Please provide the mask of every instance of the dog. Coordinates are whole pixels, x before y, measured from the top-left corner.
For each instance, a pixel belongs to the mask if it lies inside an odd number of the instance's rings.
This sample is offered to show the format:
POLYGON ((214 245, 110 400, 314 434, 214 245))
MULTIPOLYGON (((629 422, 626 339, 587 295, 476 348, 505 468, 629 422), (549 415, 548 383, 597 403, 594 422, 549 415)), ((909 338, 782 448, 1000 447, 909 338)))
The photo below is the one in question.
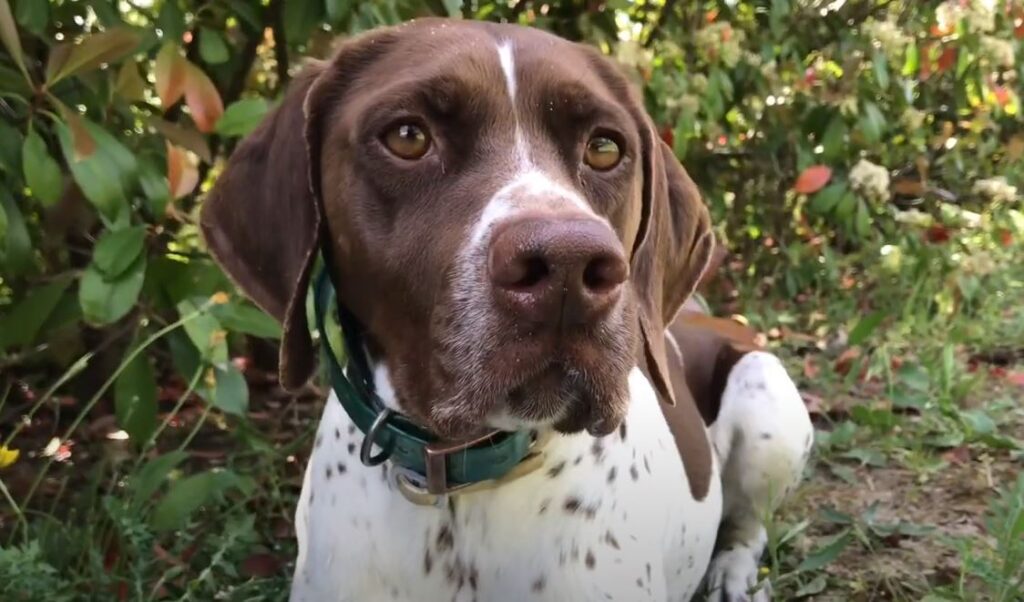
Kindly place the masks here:
POLYGON ((306 304, 319 257, 336 297, 349 360, 333 374, 334 389, 323 410, 295 515, 298 550, 291 591, 293 601, 688 601, 700 590, 722 600, 768 600, 771 589, 759 580, 759 562, 767 541, 763 521, 798 484, 812 446, 812 426, 798 392, 779 359, 704 314, 683 309, 715 249, 709 214, 695 185, 656 130, 629 78, 596 49, 533 28, 430 17, 344 39, 329 60, 313 62, 294 79, 280 105, 236 148, 202 207, 201 232, 213 257, 244 294, 281 323, 280 380, 287 389, 305 384, 318 365, 306 304))

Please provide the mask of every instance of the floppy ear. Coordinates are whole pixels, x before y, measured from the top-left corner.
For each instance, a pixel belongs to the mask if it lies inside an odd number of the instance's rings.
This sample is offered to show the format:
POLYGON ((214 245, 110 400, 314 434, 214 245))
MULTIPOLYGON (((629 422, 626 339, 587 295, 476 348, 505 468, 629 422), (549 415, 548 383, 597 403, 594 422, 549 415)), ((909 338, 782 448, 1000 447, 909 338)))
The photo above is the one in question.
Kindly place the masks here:
POLYGON ((223 172, 203 204, 200 222, 205 241, 214 259, 245 295, 283 325, 280 358, 280 381, 285 388, 293 389, 303 385, 313 372, 315 361, 305 310, 306 292, 318 245, 321 216, 310 186, 309 174, 310 154, 318 154, 318 146, 308 145, 304 135, 306 120, 304 106, 310 89, 324 70, 323 64, 313 64, 294 80, 281 104, 234 150, 223 172))
POLYGON ((711 259, 714 243, 709 214, 701 199, 698 189, 668 146, 656 134, 648 118, 643 114, 641 122, 643 185, 643 207, 639 233, 631 266, 633 284, 640 303, 640 321, 648 372, 663 401, 675 406, 675 399, 665 346, 665 330, 694 290, 711 259))

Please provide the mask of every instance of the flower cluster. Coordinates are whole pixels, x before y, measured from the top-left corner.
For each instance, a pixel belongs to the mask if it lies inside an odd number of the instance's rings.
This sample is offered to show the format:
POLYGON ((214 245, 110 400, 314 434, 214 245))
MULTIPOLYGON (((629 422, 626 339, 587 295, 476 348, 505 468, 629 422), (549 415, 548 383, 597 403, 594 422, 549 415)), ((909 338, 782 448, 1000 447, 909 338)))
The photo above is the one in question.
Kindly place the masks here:
POLYGON ((1000 0, 947 0, 936 8, 936 21, 940 31, 953 32, 960 21, 965 23, 966 28, 969 32, 984 33, 994 31, 997 6, 1000 0))
POLYGON ((1009 184, 1005 177, 1000 176, 976 181, 973 186, 972 191, 974 194, 996 203, 1009 203, 1017 199, 1018 191, 1017 187, 1009 184))
POLYGON ((744 56, 743 49, 743 43, 745 39, 745 33, 740 30, 735 30, 728 22, 715 22, 697 31, 695 35, 695 47, 702 49, 706 58, 710 61, 718 60, 728 68, 734 68, 744 56))
POLYGON ((883 166, 877 165, 862 158, 849 172, 849 180, 851 188, 858 194, 866 200, 876 202, 883 202, 889 198, 890 176, 888 170, 883 166))
POLYGON ((1015 60, 1015 48, 1013 42, 992 36, 982 36, 980 39, 980 53, 983 59, 987 60, 992 66, 1009 68, 1014 66, 1015 60))
POLYGON ((862 30, 865 35, 871 39, 874 46, 881 49, 891 61, 896 61, 901 58, 908 45, 912 42, 912 38, 903 32, 897 24, 891 20, 879 21, 870 18, 863 23, 862 30))

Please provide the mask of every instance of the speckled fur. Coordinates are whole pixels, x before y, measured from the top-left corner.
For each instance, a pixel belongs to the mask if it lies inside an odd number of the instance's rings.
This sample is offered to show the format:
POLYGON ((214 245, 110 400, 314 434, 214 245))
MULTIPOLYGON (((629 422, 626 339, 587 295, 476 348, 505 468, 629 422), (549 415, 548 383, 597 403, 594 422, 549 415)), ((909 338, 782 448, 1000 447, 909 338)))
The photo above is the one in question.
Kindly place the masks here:
POLYGON ((777 506, 783 493, 797 484, 809 448, 810 422, 790 380, 773 356, 753 353, 733 370, 719 420, 708 430, 719 457, 710 492, 701 502, 692 499, 683 466, 651 385, 638 369, 630 377, 631 404, 624 428, 599 440, 587 434, 556 436, 547 444, 544 468, 496 489, 454 497, 446 509, 412 505, 396 490, 388 467, 366 468, 357 458, 361 437, 332 395, 325 406, 296 514, 299 550, 291 598, 295 602, 396 601, 597 601, 601 600, 673 602, 691 600, 711 566, 710 582, 726 600, 767 599, 764 590, 750 598, 744 591, 756 578, 764 531, 754 511, 777 506), (711 561, 717 537, 722 551, 711 561))

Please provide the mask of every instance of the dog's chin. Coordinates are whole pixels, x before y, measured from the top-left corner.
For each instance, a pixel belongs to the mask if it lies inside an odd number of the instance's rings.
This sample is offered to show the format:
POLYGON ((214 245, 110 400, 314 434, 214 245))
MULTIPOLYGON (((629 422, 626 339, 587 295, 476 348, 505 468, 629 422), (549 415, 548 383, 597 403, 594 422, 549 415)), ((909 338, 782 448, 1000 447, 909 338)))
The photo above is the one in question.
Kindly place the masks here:
POLYGON ((519 381, 515 386, 501 388, 492 383, 480 383, 478 391, 492 391, 474 396, 467 395, 467 389, 462 389, 457 397, 434 406, 432 416, 435 430, 443 437, 451 439, 465 439, 480 435, 489 430, 512 431, 552 429, 565 435, 586 431, 596 436, 603 436, 614 431, 624 418, 628 404, 628 372, 616 378, 611 370, 584 372, 575 367, 554 363, 519 381))

